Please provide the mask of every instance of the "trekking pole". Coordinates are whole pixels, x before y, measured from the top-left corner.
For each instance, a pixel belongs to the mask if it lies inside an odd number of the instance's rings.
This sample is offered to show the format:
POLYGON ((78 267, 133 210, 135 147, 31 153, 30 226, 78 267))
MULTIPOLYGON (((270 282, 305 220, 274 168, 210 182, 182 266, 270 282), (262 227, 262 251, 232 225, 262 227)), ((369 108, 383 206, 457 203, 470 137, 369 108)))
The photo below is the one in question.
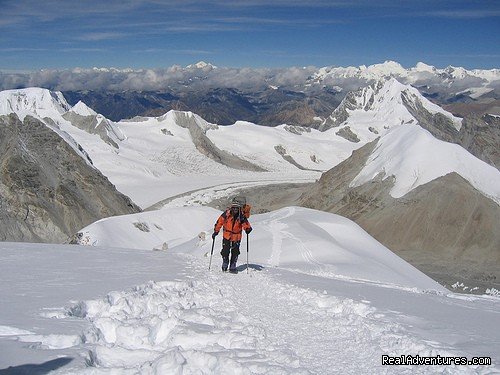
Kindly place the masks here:
POLYGON ((215 238, 214 236, 213 241, 211 251, 210 257, 209 268, 208 268, 210 272, 211 266, 212 258, 214 247, 215 242, 215 238))
POLYGON ((248 258, 249 250, 249 236, 247 232, 247 275, 249 272, 249 268, 248 270, 249 266, 248 258))

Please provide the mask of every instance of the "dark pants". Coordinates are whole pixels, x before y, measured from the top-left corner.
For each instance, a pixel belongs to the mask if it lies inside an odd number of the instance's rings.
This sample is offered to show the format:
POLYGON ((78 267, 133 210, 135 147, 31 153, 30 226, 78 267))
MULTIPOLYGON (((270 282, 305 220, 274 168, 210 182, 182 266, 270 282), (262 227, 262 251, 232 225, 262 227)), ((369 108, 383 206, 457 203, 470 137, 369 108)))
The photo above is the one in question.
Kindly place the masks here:
POLYGON ((230 263, 236 263, 238 256, 240 253, 239 246, 240 248, 240 241, 230 241, 224 238, 222 244, 222 249, 221 254, 223 258, 229 258, 229 254, 231 253, 231 258, 230 263))

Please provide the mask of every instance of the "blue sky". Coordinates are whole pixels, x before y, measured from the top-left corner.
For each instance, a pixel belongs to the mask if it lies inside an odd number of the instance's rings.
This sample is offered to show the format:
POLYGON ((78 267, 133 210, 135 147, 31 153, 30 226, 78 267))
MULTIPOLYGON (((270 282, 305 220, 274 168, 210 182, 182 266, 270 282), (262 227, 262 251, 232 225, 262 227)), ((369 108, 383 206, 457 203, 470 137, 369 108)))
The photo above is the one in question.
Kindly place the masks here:
POLYGON ((185 65, 203 60, 219 66, 234 67, 349 66, 369 65, 393 59, 408 68, 420 61, 442 68, 451 65, 469 68, 500 68, 500 1, 424 0, 403 0, 399 1, 375 0, 332 1, 322 0, 235 0, 231 1, 157 0, 84 0, 77 1, 0 0, 0 70, 64 69, 77 67, 160 68, 176 64, 185 65))

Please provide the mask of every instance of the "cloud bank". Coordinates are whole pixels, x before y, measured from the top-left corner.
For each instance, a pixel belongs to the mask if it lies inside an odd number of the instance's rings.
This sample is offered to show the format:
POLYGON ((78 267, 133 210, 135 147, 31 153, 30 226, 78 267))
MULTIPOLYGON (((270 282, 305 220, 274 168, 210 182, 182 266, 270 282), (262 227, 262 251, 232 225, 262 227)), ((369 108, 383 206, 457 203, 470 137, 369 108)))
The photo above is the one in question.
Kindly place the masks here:
POLYGON ((190 87, 194 89, 201 87, 208 88, 213 87, 251 89, 266 87, 270 85, 281 86, 291 86, 304 83, 317 69, 313 67, 278 69, 228 68, 214 68, 210 66, 202 68, 185 68, 175 65, 171 67, 160 69, 102 69, 98 68, 88 69, 54 70, 42 70, 34 72, 6 73, 0 73, 0 90, 30 87, 41 87, 61 91, 98 90, 115 91, 155 91, 190 87))
POLYGON ((0 90, 34 87, 41 87, 59 91, 167 91, 185 91, 215 88, 234 88, 242 90, 261 90, 271 86, 277 86, 298 91, 309 90, 324 86, 333 88, 338 86, 347 91, 352 90, 378 79, 392 76, 404 83, 410 83, 417 87, 429 87, 439 91, 439 87, 456 92, 473 87, 484 87, 498 88, 500 81, 500 69, 485 71, 476 70, 470 71, 460 68, 437 69, 427 65, 422 69, 413 68, 405 69, 395 62, 388 62, 371 66, 339 68, 329 67, 319 69, 315 67, 269 68, 218 68, 206 63, 184 67, 177 65, 159 69, 124 69, 106 68, 55 70, 43 70, 32 72, 0 72, 0 90))

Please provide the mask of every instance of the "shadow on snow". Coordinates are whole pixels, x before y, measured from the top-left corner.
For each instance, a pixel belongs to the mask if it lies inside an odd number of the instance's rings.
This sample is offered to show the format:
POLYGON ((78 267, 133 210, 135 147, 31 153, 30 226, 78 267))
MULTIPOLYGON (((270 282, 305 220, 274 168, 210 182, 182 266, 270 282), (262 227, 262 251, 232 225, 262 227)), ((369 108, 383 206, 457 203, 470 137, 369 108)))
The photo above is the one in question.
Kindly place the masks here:
POLYGON ((67 357, 54 359, 40 364, 27 364, 16 366, 12 366, 5 369, 0 369, 0 375, 20 375, 24 374, 35 375, 42 375, 47 374, 72 362, 74 358, 67 357))

